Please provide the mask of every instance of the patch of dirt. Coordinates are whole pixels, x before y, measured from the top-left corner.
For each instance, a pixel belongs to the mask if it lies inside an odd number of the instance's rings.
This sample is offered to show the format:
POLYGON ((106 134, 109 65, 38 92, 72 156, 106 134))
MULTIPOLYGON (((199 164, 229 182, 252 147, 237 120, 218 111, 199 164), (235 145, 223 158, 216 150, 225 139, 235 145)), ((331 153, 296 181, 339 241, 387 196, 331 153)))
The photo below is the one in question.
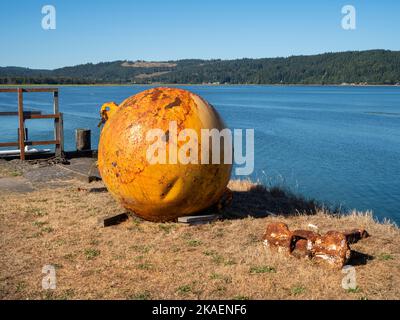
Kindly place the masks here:
POLYGON ((121 64, 122 67, 145 68, 156 68, 163 67, 170 68, 175 67, 178 65, 176 63, 162 62, 152 62, 140 61, 130 62, 126 61, 121 64))
POLYGON ((145 79, 154 77, 163 75, 168 73, 171 71, 165 71, 161 72, 156 72, 148 74, 145 73, 137 75, 137 76, 134 77, 140 79, 145 79))
POLYGON ((32 192, 35 190, 30 182, 26 179, 22 177, 3 177, 1 178, 0 179, 0 192, 4 194, 7 193, 25 193, 32 192))

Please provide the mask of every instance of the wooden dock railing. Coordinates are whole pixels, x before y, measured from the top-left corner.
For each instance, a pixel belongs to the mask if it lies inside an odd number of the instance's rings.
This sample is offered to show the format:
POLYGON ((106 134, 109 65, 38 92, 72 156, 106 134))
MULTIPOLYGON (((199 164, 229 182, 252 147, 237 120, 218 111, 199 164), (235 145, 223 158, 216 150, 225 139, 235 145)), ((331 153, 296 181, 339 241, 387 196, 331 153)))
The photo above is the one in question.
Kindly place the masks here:
POLYGON ((59 107, 58 88, 0 88, 0 93, 5 92, 15 92, 18 96, 18 112, 8 111, 0 112, 0 116, 18 116, 19 121, 18 132, 18 142, 0 142, 0 147, 19 147, 21 160, 25 160, 25 146, 44 145, 55 145, 55 155, 60 157, 63 153, 64 140, 63 131, 63 115, 59 111, 59 107), (54 140, 36 141, 27 141, 25 135, 25 119, 54 119, 54 140), (27 92, 53 92, 53 114, 43 114, 39 111, 24 111, 23 102, 23 93, 27 92))

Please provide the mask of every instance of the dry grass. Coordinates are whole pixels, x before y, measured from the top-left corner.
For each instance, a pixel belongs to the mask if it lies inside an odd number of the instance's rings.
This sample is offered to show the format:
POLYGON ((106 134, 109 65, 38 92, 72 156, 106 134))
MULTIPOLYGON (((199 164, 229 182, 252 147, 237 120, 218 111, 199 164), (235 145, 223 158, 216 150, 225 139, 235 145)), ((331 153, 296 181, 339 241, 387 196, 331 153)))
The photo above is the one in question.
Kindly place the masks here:
POLYGON ((22 170, 16 165, 14 163, 12 164, 8 161, 0 159, 0 178, 5 177, 14 177, 21 176, 22 174, 22 170))
MULTIPOLYGON (((156 224, 133 218, 117 226, 102 228, 97 227, 97 217, 107 214, 118 213, 122 210, 106 192, 102 192, 102 183, 86 185, 76 182, 69 182, 64 188, 39 191, 25 195, 11 194, 0 196, 1 268, 0 299, 168 299, 373 299, 398 299, 400 295, 399 241, 400 235, 399 229, 389 223, 381 224, 374 222, 370 215, 354 213, 345 217, 331 216, 319 211, 313 215, 288 215, 258 218, 228 219, 207 225, 189 226, 174 223, 156 224), (342 272, 308 261, 269 253, 263 246, 261 239, 266 223, 277 220, 287 222, 290 228, 306 228, 309 223, 318 225, 322 233, 331 229, 343 230, 354 227, 366 228, 372 236, 352 246, 359 254, 356 264, 358 290, 346 291, 341 286, 342 272), (47 264, 55 265, 57 272, 57 289, 52 291, 41 289, 42 267, 47 264), (78 185, 88 189, 78 191, 78 185)), ((236 190, 235 196, 254 200, 254 191, 250 182, 231 182, 231 187, 236 190)), ((263 208, 263 200, 268 199, 268 191, 262 190, 263 198, 246 209, 246 204, 233 203, 233 209, 250 213, 263 208)), ((269 196, 273 207, 282 195, 275 190, 269 196)))

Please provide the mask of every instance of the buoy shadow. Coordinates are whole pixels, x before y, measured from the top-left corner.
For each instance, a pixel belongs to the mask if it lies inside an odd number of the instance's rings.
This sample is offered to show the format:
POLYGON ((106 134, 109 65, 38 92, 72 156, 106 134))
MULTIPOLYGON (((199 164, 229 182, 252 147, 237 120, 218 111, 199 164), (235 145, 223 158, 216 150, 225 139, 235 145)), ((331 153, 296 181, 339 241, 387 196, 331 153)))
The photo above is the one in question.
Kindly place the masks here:
POLYGON ((273 215, 282 215, 286 216, 303 214, 310 215, 314 215, 321 206, 314 200, 306 199, 283 189, 278 187, 268 188, 262 185, 244 181, 237 181, 233 180, 228 186, 232 192, 232 199, 231 204, 223 208, 221 214, 224 218, 231 219, 248 217, 249 216, 257 218, 273 215))

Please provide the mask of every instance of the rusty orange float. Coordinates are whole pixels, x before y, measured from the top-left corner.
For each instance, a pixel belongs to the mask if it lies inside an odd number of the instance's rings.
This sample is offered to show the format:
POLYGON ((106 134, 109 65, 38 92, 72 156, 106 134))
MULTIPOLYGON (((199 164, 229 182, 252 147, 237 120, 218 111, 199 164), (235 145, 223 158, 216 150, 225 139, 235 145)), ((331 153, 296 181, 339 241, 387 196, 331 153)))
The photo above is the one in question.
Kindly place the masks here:
MULTIPOLYGON (((202 164, 200 160, 202 147, 200 139, 196 140, 199 157, 199 163, 152 163, 148 161, 148 151, 154 141, 149 141, 145 136, 150 129, 162 129, 168 141, 170 124, 176 122, 177 134, 185 129, 192 129, 201 137, 201 129, 216 129, 221 130, 225 128, 225 124, 215 109, 198 95, 183 89, 160 87, 143 91, 124 100, 119 106, 112 102, 105 103, 102 108, 101 113, 105 123, 100 136, 98 159, 98 165, 101 176, 110 193, 127 209, 146 220, 155 221, 165 221, 172 220, 180 216, 189 215, 200 211, 217 203, 224 193, 231 174, 232 165, 224 162, 222 156, 220 164, 202 164)), ((165 151, 168 160, 172 147, 178 148, 186 142, 177 140, 175 145, 168 143, 165 151)), ((212 144, 208 144, 210 160, 212 156, 212 144)), ((222 147, 221 155, 225 152, 222 147)))

